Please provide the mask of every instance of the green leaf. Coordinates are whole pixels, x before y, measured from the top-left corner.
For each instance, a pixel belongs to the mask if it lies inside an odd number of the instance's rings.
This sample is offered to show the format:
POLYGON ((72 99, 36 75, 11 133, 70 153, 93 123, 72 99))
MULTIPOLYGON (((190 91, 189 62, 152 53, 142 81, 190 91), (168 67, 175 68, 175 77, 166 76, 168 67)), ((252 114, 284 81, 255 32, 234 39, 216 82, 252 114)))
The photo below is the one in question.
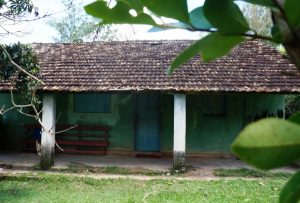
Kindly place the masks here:
POLYGON ((119 24, 143 24, 156 25, 156 24, 152 18, 148 15, 143 13, 139 13, 136 17, 133 16, 128 12, 132 9, 129 4, 124 2, 125 1, 117 1, 117 5, 110 9, 107 5, 107 2, 103 1, 96 1, 84 7, 85 11, 89 14, 97 18, 103 19, 102 20, 101 24, 108 24, 112 23, 119 24))
POLYGON ((279 43, 281 43, 283 39, 283 37, 278 26, 276 25, 274 25, 271 29, 272 38, 274 42, 279 43))
POLYGON ((300 198, 300 171, 298 171, 286 184, 282 190, 280 196, 280 203, 294 203, 299 202, 300 198))
POLYGON ((284 166, 293 162, 300 158, 300 126, 291 122, 280 119, 274 118, 269 118, 267 119, 263 119, 249 125, 241 132, 233 143, 231 147, 234 154, 247 163, 261 169, 270 169, 284 166))
POLYGON ((130 5, 130 7, 131 7, 138 12, 142 12, 143 10, 144 5, 141 3, 141 0, 121 0, 130 5))
POLYGON ((288 118, 288 121, 292 122, 296 124, 299 124, 300 126, 300 112, 298 112, 294 114, 288 118))
POLYGON ((285 3, 284 8, 287 19, 291 27, 292 26, 294 28, 298 28, 296 27, 300 26, 300 1, 298 0, 286 0, 285 3))
POLYGON ((235 0, 238 1, 242 1, 247 2, 249 3, 258 5, 268 7, 275 7, 275 5, 273 1, 274 0, 235 0))
POLYGON ((168 68, 167 73, 169 75, 171 75, 174 71, 177 68, 199 53, 201 49, 202 39, 198 41, 184 50, 184 51, 177 55, 175 59, 173 61, 170 67, 168 68))
POLYGON ((190 21, 193 26, 197 28, 199 28, 208 29, 213 28, 213 27, 205 17, 203 11, 203 7, 197 7, 199 8, 195 8, 193 11, 192 10, 189 14, 190 21))
POLYGON ((245 40, 245 38, 241 36, 236 36, 222 35, 218 33, 214 33, 209 35, 203 40, 203 42, 201 52, 201 56, 204 61, 207 62, 226 55, 227 54, 231 51, 231 49, 245 40))
POLYGON ((157 32, 164 31, 172 29, 189 29, 192 27, 184 23, 179 22, 175 22, 173 23, 168 23, 163 25, 165 26, 159 26, 153 27, 146 32, 157 32))
POLYGON ((203 7, 204 9, 204 14, 205 16, 211 24, 217 28, 221 33, 226 34, 240 34, 246 32, 250 29, 248 24, 243 14, 237 5, 231 0, 206 0, 203 7))
POLYGON ((141 0, 144 5, 151 11, 159 15, 160 16, 169 17, 167 18, 172 18, 185 23, 189 23, 189 17, 187 4, 186 0, 141 0))
POLYGON ((209 61, 225 55, 235 46, 245 40, 245 38, 240 36, 225 36, 218 33, 212 33, 201 39, 192 45, 190 46, 177 56, 168 69, 168 75, 172 74, 176 68, 177 68, 181 65, 186 62, 191 58, 200 53, 201 53, 201 56, 204 61, 209 61))

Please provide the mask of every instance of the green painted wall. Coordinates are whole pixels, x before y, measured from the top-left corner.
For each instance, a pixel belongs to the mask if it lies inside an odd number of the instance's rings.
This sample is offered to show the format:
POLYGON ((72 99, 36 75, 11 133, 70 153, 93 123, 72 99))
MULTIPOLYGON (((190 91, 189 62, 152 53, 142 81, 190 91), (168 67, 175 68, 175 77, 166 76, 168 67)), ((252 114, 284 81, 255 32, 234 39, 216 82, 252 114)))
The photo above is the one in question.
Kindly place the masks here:
POLYGON ((99 125, 104 125, 111 126, 110 137, 109 139, 111 143, 110 149, 120 150, 118 149, 134 150, 134 119, 133 98, 131 94, 112 94, 111 99, 111 113, 74 113, 73 99, 74 95, 62 94, 57 95, 57 115, 62 114, 61 115, 58 121, 59 124, 76 124, 99 125))
MULTIPOLYGON (((17 150, 21 150, 23 146, 24 140, 26 139, 23 126, 27 123, 34 123, 35 121, 34 119, 26 116, 22 115, 15 110, 12 110, 1 116, 0 114, 0 145, 1 149, 9 150, 12 149, 17 150)), ((11 106, 11 101, 10 94, 0 94, 0 104, 1 108, 4 104, 6 108, 12 107, 11 106)), ((15 100, 18 105, 19 99, 15 95, 15 100)))
MULTIPOLYGON (((280 110, 284 111, 284 96, 272 94, 241 94, 237 95, 187 95, 187 152, 191 153, 204 152, 212 153, 217 152, 221 152, 228 153, 230 145, 238 133, 246 124, 263 116, 281 116, 280 110)), ((99 124, 111 126, 112 129, 110 133, 111 150, 123 150, 134 151, 135 145, 134 139, 135 125, 134 94, 123 93, 119 94, 111 94, 111 113, 74 113, 73 94, 56 94, 58 122, 60 124, 99 124)), ((10 112, 0 120, 0 140, 3 145, 12 149, 20 148, 21 144, 25 139, 22 126, 26 123, 31 123, 33 120, 20 115, 16 112, 10 112)), ((173 143, 173 95, 163 94, 161 97, 161 151, 166 152, 171 152, 173 143)), ((9 103, 10 99, 9 95, 2 94, 0 98, 0 104, 9 103)))
POLYGON ((188 119, 187 132, 187 146, 188 152, 195 152, 199 149, 205 152, 213 152, 220 151, 218 152, 228 151, 228 143, 231 143, 232 139, 241 128, 242 126, 241 117, 242 119, 241 104, 241 100, 237 98, 230 96, 208 96, 212 98, 207 100, 207 96, 203 95, 204 96, 194 96, 188 97, 187 106, 188 104, 187 115, 188 119), (214 106, 219 110, 211 113, 206 108, 211 110, 214 106), (222 102, 213 102, 214 99, 218 100, 222 100, 222 102))
MULTIPOLYGON (((284 111, 284 95, 266 94, 241 94, 237 95, 187 95, 187 133, 186 148, 188 153, 207 152, 211 153, 218 152, 230 153, 230 145, 241 129, 248 123, 255 120, 260 117, 265 116, 265 112, 267 112, 269 116, 277 116, 278 112, 284 111)), ((173 115, 173 95, 162 95, 162 132, 162 151, 172 151, 172 143, 173 125, 172 121, 173 115)))

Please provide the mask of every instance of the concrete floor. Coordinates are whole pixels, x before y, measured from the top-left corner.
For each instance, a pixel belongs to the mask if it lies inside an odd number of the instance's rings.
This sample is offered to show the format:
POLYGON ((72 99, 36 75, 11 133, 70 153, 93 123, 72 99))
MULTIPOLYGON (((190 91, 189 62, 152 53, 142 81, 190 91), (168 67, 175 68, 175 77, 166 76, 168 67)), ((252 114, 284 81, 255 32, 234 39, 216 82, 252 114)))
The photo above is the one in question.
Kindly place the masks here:
MULTIPOLYGON (((60 154, 55 156, 55 168, 64 168, 73 163, 78 163, 96 167, 115 166, 132 168, 139 167, 152 170, 161 171, 168 171, 172 166, 172 158, 141 158, 121 156, 110 156, 80 155, 60 154)), ((192 166, 193 168, 202 169, 229 168, 245 168, 249 166, 238 160, 232 159, 214 159, 192 158, 187 158, 186 163, 187 166, 192 166)), ((24 167, 30 167, 35 165, 39 163, 40 158, 38 155, 31 153, 6 153, 0 152, 0 166, 4 164, 8 165, 24 167)))
MULTIPOLYGON (((113 166, 131 168, 142 168, 157 171, 169 171, 172 166, 172 158, 140 158, 124 156, 107 156, 85 155, 58 154, 60 155, 56 155, 54 168, 67 168, 71 164, 77 163, 95 167, 113 166)), ((192 167, 194 171, 199 171, 194 175, 200 174, 206 171, 211 174, 214 169, 221 168, 251 168, 243 162, 235 159, 214 159, 192 158, 187 158, 186 162, 186 166, 192 167)), ((41 158, 37 155, 32 153, 14 153, 0 152, 0 168, 6 165, 11 165, 12 168, 16 167, 23 167, 25 168, 34 166, 38 164, 41 158)), ((285 167, 275 171, 282 171, 295 172, 297 169, 294 167, 285 167)))

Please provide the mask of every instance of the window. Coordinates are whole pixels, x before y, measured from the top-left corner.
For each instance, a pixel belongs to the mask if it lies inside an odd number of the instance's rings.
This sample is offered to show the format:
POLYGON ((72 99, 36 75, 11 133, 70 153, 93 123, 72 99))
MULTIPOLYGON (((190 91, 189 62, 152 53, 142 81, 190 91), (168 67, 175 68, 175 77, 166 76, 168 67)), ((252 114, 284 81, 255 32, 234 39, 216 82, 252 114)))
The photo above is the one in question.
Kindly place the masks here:
POLYGON ((107 113, 111 112, 111 95, 109 94, 94 94, 87 93, 83 94, 75 94, 74 97, 74 112, 77 113, 107 113))

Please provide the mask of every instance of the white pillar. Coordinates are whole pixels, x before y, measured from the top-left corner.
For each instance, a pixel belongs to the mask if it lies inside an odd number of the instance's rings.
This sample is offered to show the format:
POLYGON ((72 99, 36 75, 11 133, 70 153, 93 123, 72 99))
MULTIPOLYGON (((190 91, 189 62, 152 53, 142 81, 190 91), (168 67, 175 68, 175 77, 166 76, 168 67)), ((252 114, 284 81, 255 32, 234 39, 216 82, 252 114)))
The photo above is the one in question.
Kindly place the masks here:
POLYGON ((43 97, 43 104, 42 123, 45 130, 42 129, 41 146, 41 168, 43 169, 47 169, 51 168, 54 164, 54 160, 55 140, 55 134, 56 110, 56 106, 55 99, 54 95, 50 94, 44 94, 43 97))
POLYGON ((174 97, 174 125, 173 154, 173 168, 174 170, 183 171, 185 170, 185 160, 186 140, 186 95, 182 94, 175 94, 174 97))

